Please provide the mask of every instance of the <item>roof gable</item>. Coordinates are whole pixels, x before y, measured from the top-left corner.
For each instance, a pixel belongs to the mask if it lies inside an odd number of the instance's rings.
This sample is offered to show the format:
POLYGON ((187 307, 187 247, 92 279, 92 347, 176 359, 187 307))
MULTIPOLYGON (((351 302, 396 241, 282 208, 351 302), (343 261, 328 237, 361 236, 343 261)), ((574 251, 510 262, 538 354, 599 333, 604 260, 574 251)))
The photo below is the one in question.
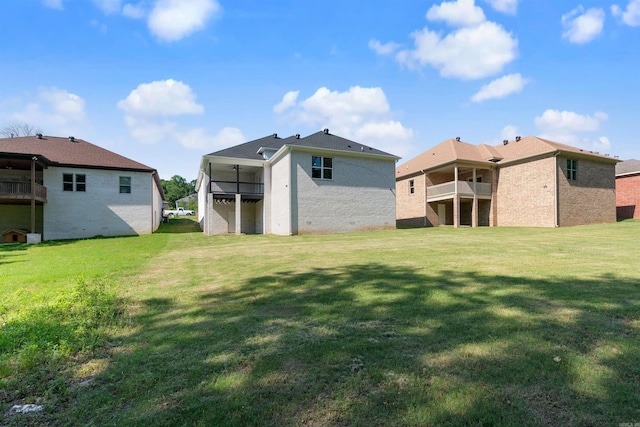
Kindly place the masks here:
POLYGON ((352 141, 330 133, 326 129, 304 137, 298 135, 281 138, 275 134, 221 150, 209 154, 206 156, 238 158, 259 160, 263 160, 263 156, 258 152, 261 148, 266 149, 278 150, 285 145, 293 147, 297 146, 301 147, 343 151, 357 153, 365 153, 391 157, 397 160, 397 157, 390 154, 366 145, 352 141))

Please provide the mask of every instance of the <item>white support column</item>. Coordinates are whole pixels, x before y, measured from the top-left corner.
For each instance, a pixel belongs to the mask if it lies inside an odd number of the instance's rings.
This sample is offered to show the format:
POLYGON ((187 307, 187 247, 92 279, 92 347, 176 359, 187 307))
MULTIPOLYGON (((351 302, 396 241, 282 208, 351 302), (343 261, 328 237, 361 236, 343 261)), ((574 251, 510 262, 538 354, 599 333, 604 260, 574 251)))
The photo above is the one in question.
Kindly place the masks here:
POLYGON ((263 183, 263 234, 271 234, 272 232, 271 215, 272 211, 271 206, 271 164, 268 163, 264 165, 263 174, 264 174, 263 183))
POLYGON ((472 227, 475 227, 474 228, 478 226, 478 203, 477 192, 476 173, 476 169, 474 166, 473 171, 473 176, 472 174, 473 183, 473 192, 474 192, 472 212, 472 227))
POLYGON ((457 164, 454 167, 454 195, 453 204, 454 228, 458 228, 460 224, 460 204, 458 184, 459 174, 459 170, 457 164))
POLYGON ((235 234, 238 235, 242 234, 242 228, 241 223, 242 225, 241 210, 242 206, 241 199, 241 194, 236 194, 235 197, 235 234))

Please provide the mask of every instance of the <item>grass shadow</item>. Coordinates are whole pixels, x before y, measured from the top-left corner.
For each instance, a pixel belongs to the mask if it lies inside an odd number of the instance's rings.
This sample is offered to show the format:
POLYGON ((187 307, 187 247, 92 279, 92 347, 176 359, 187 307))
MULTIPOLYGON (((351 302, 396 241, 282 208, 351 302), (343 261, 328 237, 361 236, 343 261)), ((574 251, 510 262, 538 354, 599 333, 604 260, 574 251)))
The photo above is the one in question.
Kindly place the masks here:
POLYGON ((76 393, 73 407, 61 415, 72 422, 76 416, 91 424, 260 426, 316 425, 611 425, 636 420, 640 401, 639 285, 613 276, 578 282, 481 274, 473 271, 443 271, 424 274, 412 269, 372 263, 294 272, 285 270, 255 277, 236 287, 215 286, 195 292, 189 304, 178 304, 169 298, 149 299, 133 320, 139 328, 122 343, 129 350, 113 352, 110 366, 95 378, 94 388, 76 393))

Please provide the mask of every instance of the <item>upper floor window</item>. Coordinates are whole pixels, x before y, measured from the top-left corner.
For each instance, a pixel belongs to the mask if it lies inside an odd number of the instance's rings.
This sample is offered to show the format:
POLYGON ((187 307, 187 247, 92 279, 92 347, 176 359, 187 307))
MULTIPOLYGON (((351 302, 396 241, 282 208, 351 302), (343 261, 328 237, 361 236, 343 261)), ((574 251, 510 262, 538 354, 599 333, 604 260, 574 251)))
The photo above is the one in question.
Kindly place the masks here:
POLYGON ((126 176, 122 176, 120 177, 119 178, 119 192, 128 194, 131 193, 131 177, 126 176))
POLYGON ((409 192, 410 194, 414 194, 415 190, 414 184, 414 180, 409 180, 409 192))
POLYGON ((80 192, 86 192, 86 175, 82 174, 63 174, 63 191, 74 191, 74 183, 75 185, 75 191, 80 192))
POLYGON ((570 180, 577 180, 577 160, 572 160, 568 159, 567 162, 567 179, 570 180))
POLYGON ((63 174, 63 191, 73 191, 73 174, 63 174))
POLYGON ((76 183, 76 191, 81 192, 85 192, 86 190, 86 175, 82 174, 77 174, 75 175, 76 183))
POLYGON ((312 178, 327 179, 332 179, 332 158, 330 157, 312 156, 312 178))

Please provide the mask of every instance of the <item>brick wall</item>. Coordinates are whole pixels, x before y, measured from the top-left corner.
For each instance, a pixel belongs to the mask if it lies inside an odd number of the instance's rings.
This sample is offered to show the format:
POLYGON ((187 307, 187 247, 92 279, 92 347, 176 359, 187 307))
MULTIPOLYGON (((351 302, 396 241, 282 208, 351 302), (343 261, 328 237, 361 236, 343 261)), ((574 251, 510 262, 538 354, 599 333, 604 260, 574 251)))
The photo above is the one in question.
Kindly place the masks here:
POLYGON ((425 206, 426 191, 424 183, 424 175, 415 175, 396 181, 396 216, 400 224, 419 226, 424 226, 425 206), (414 183, 414 192, 410 194, 409 183, 412 179, 414 183))
POLYGON ((616 178, 616 196, 617 218, 618 220, 631 218, 636 219, 640 219, 640 174, 636 175, 621 177, 616 178))
POLYGON ((576 180, 568 180, 566 172, 567 168, 567 157, 558 156, 558 170, 559 226, 569 226, 612 222, 616 222, 615 169, 615 165, 583 159, 577 159, 577 169, 576 180))
POLYGON ((551 227, 555 226, 555 157, 547 157, 536 160, 528 160, 499 168, 497 172, 496 221, 498 226, 540 226, 551 227))

